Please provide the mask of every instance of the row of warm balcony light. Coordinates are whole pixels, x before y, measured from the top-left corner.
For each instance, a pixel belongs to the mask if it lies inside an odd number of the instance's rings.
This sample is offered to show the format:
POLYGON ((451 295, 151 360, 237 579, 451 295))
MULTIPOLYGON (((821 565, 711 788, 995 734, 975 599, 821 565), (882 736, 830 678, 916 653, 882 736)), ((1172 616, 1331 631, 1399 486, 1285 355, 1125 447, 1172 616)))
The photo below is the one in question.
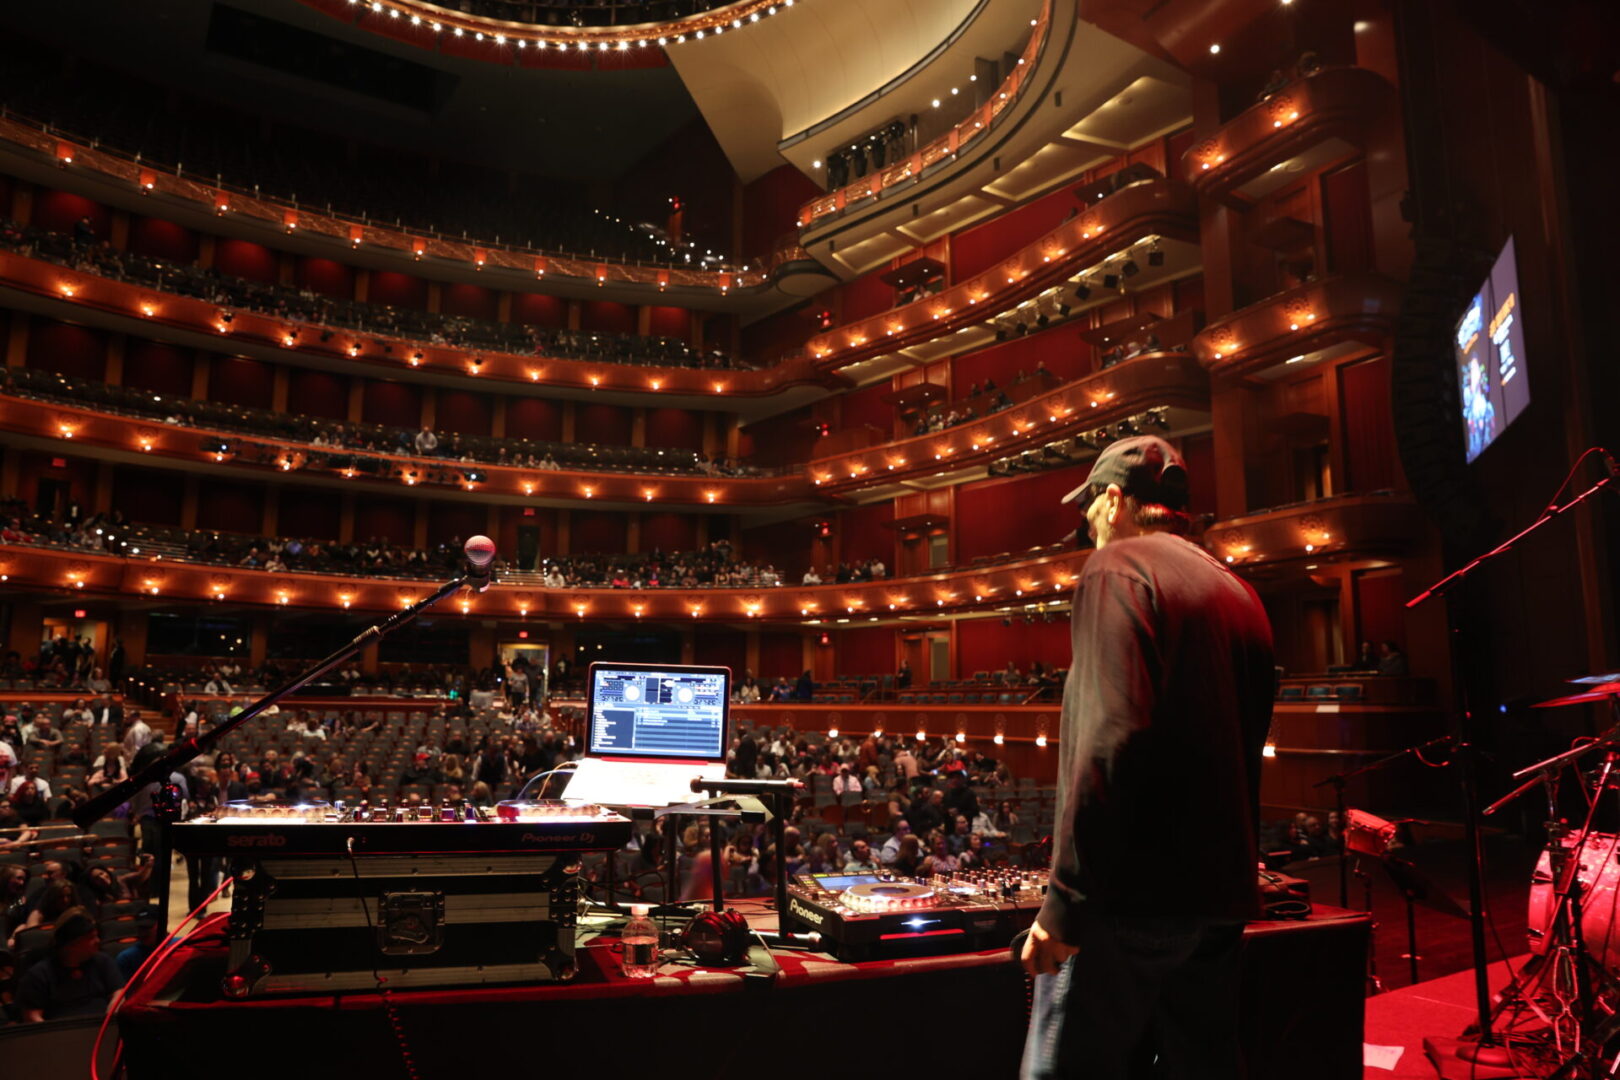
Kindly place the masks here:
MULTIPOLYGON (((921 576, 848 584, 730 589, 547 589, 527 582, 498 584, 481 596, 462 596, 454 602, 463 614, 505 619, 718 620, 752 619, 830 624, 879 621, 978 610, 1047 610, 1070 590, 1089 552, 1071 551, 1036 558, 921 576)), ((266 571, 186 562, 170 558, 121 558, 46 547, 0 546, 0 582, 11 586, 116 593, 173 599, 312 608, 386 610, 410 605, 428 591, 422 581, 266 571)), ((1421 531, 1421 515, 1408 496, 1388 492, 1332 498, 1217 522, 1205 529, 1204 545, 1235 569, 1254 569, 1313 560, 1390 558, 1400 555, 1421 531)))

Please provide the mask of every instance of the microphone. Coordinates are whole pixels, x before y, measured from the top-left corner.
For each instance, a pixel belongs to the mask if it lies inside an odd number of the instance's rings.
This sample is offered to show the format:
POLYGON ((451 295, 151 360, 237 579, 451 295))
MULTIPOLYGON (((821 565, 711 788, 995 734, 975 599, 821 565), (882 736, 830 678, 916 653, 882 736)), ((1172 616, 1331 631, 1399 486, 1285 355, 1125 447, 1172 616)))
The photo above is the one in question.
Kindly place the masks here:
POLYGON ((484 592, 493 581, 493 562, 496 550, 495 544, 488 536, 476 535, 469 538, 464 545, 467 566, 466 571, 467 584, 478 593, 484 592))
POLYGON ((1031 932, 1029 928, 1025 928, 1015 934, 1009 946, 1010 956, 1014 964, 1021 964, 1024 945, 1031 932))

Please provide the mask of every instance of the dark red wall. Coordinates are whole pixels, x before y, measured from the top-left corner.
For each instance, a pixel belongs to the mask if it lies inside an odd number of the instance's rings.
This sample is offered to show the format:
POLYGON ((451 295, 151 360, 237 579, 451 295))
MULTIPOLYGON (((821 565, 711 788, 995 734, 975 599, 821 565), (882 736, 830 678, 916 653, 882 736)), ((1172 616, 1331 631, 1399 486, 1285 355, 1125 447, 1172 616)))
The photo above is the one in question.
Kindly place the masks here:
POLYGON ((231 238, 218 238, 215 245, 214 266, 220 272, 259 282, 274 283, 278 277, 277 257, 275 253, 262 245, 249 241, 231 238))
POLYGON ((136 523, 178 526, 180 522, 183 487, 174 474, 134 467, 120 467, 116 472, 112 492, 112 508, 122 512, 126 519, 136 523))
POLYGON ((368 302, 412 309, 426 309, 428 296, 428 284, 424 279, 394 271, 372 270, 368 283, 368 302))
POLYGON ((641 518, 640 549, 646 552, 660 550, 666 553, 673 551, 690 551, 695 548, 698 533, 696 520, 690 515, 662 512, 645 513, 641 518))
POLYGON ((431 545, 465 539, 470 536, 483 533, 487 527, 488 515, 486 507, 476 504, 429 502, 428 509, 427 542, 431 545))
POLYGON ((860 627, 835 632, 831 647, 836 650, 835 670, 838 675, 871 675, 892 674, 898 668, 894 629, 889 627, 860 627))
POLYGON ((1065 185, 1043 197, 1009 212, 997 215, 988 221, 952 236, 953 281, 963 281, 1024 248, 1055 228, 1080 207, 1072 185, 1065 185))
POLYGON ((130 222, 127 247, 133 253, 182 264, 192 264, 197 257, 199 244, 197 235, 180 225, 160 218, 133 216, 130 222))
POLYGON ((421 389, 418 385, 382 380, 368 380, 365 384, 362 396, 362 419, 366 422, 414 429, 419 427, 421 422, 421 389))
POLYGON ((541 441, 559 441, 561 437, 561 423, 562 411, 560 403, 549 399, 522 397, 509 399, 507 408, 506 431, 508 437, 541 441))
POLYGON ((399 545, 409 546, 413 543, 415 508, 414 504, 406 500, 367 496, 357 496, 355 500, 355 521, 353 535, 358 542, 377 537, 399 545))
POLYGON ((896 531, 886 525, 894 520, 893 504, 889 502, 877 502, 845 511, 838 518, 841 559, 847 562, 866 561, 875 557, 881 559, 891 573, 895 566, 896 531))
POLYGON ((354 271, 350 266, 327 259, 314 257, 299 257, 295 270, 295 280, 299 287, 324 295, 344 299, 354 299, 354 271))
POLYGON ((691 314, 687 309, 668 306, 651 306, 649 310, 649 335, 676 338, 684 341, 690 339, 691 325, 691 314))
POLYGON ((1344 433, 1344 455, 1348 476, 1341 488, 1348 491, 1366 492, 1401 486, 1395 458, 1389 359, 1381 356, 1339 367, 1344 433))
POLYGON ((1085 467, 1074 467, 1006 479, 989 480, 966 485, 957 491, 955 513, 951 525, 955 541, 954 561, 961 565, 975 557, 1022 552, 1032 547, 1052 544, 1079 526, 1080 514, 1060 505, 1061 497, 1084 480, 1085 467))
POLYGON ((123 366, 123 385, 176 397, 189 397, 192 389, 193 353, 170 345, 142 340, 130 339, 126 344, 123 366))
POLYGON ((337 493, 312 489, 283 488, 278 496, 278 531, 281 536, 335 541, 340 534, 341 498, 337 493))
POLYGON ((894 434, 897 414, 896 406, 883 399, 894 390, 890 382, 880 382, 839 397, 841 426, 846 429, 864 425, 873 427, 882 432, 885 439, 894 434))
POLYGON ((567 302, 559 297, 532 293, 515 294, 512 309, 513 322, 556 328, 567 326, 567 302))
POLYGON ((260 484, 204 477, 199 481, 198 494, 197 527, 201 529, 251 534, 259 534, 263 527, 263 512, 266 496, 265 487, 260 484))
POLYGON ((769 562, 783 572, 785 581, 796 582, 801 578, 810 561, 812 535, 810 525, 812 519, 806 519, 741 530, 738 556, 745 561, 762 565, 769 562))
POLYGON ((632 305, 611 301, 592 301, 581 302, 580 326, 582 330, 624 334, 635 334, 637 329, 637 311, 632 305))
POLYGON ((988 377, 1003 387, 1009 385, 1020 371, 1031 374, 1039 361, 1044 361, 1047 369, 1060 379, 1072 379, 1091 372, 1090 346, 1080 341, 1079 334, 1089 326, 1082 322, 1064 324, 999 343, 955 358, 951 363, 955 397, 966 397, 973 383, 983 383, 988 377))
POLYGON ((496 292, 481 286, 461 283, 446 284, 442 289, 441 309, 445 314, 492 321, 497 317, 499 299, 496 292))
POLYGON ((756 672, 757 677, 774 681, 778 676, 785 675, 792 681, 804 670, 802 639, 798 632, 786 631, 762 631, 760 635, 760 671, 756 672))
POLYGON ((596 511, 585 511, 575 510, 571 516, 570 546, 572 554, 621 554, 627 550, 627 523, 623 513, 596 511))
POLYGON ((436 430, 476 435, 486 435, 490 434, 493 404, 487 396, 461 390, 439 389, 435 425, 436 430))
POLYGON ((60 191, 42 189, 35 192, 32 214, 32 224, 41 229, 72 234, 75 224, 83 217, 88 216, 91 220, 97 240, 107 240, 109 232, 110 211, 100 204, 78 195, 60 191))
POLYGON ((618 406, 598 404, 586 404, 579 407, 576 414, 575 437, 578 442, 620 446, 629 445, 632 425, 630 410, 618 406))
POLYGON ((694 637, 694 663, 701 665, 712 665, 725 666, 732 669, 735 682, 742 679, 746 666, 747 644, 745 634, 739 631, 707 627, 694 637))
POLYGON ((214 401, 257 408, 270 408, 273 402, 274 370, 270 365, 251 359, 220 356, 210 356, 209 398, 214 401))
POLYGON ((1011 626, 1003 626, 1000 619, 992 618, 959 621, 956 625, 956 669, 958 677, 967 678, 979 671, 993 672, 1004 668, 1009 660, 1013 660, 1021 671, 1027 672, 1033 660, 1057 668, 1067 668, 1070 660, 1069 622, 1065 616, 1055 616, 1052 622, 1016 622, 1011 626))
POLYGON ((741 255, 748 257, 763 257, 771 254, 779 237, 796 234, 798 211, 802 205, 821 194, 820 186, 793 166, 784 164, 747 184, 743 191, 743 230, 741 255))
POLYGON ((655 408, 647 410, 645 426, 645 444, 650 447, 672 447, 696 450, 701 450, 703 433, 702 414, 685 409, 667 408, 655 408))
POLYGON ((289 370, 289 412, 342 421, 347 418, 348 381, 346 377, 316 370, 293 368, 289 370))
POLYGON ((26 354, 27 367, 95 381, 103 380, 106 370, 106 337, 100 331, 69 324, 42 321, 35 319, 30 326, 26 354))

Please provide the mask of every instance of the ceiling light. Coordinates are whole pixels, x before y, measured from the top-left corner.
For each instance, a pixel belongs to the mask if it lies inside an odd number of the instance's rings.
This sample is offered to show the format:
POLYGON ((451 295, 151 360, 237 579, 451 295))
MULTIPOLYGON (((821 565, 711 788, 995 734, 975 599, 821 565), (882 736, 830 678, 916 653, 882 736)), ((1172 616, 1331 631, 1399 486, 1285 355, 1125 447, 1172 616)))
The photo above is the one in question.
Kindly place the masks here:
POLYGON ((1218 55, 1221 51, 1221 46, 1217 43, 1209 46, 1209 51, 1211 55, 1218 55))

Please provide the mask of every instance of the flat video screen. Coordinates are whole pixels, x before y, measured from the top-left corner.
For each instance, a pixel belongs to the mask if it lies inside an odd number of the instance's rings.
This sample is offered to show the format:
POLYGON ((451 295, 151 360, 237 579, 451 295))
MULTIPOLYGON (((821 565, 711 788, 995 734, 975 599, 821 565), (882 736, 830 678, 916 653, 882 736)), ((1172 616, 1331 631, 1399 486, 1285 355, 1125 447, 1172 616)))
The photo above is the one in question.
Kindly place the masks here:
POLYGON ((1494 263, 1490 274, 1465 310, 1456 327, 1454 339, 1461 393, 1466 460, 1471 463, 1523 412, 1530 399, 1514 242, 1511 237, 1494 263))
POLYGON ((593 755, 720 761, 725 760, 728 727, 729 669, 595 664, 590 667, 588 750, 593 755))

